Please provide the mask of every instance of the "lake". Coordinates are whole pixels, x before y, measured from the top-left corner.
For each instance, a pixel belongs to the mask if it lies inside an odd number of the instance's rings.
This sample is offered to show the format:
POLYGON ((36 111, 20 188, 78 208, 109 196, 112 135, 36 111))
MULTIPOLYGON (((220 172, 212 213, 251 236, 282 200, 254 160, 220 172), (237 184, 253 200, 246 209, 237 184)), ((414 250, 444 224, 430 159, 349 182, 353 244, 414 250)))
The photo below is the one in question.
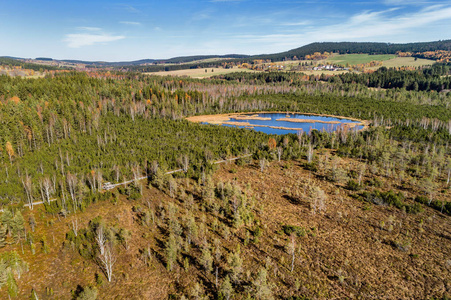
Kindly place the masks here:
POLYGON ((231 127, 246 128, 251 129, 269 134, 276 134, 280 135, 290 133, 296 134, 300 131, 307 132, 307 134, 311 130, 315 130, 331 132, 337 130, 338 127, 343 126, 354 129, 359 130, 363 129, 363 122, 344 118, 325 116, 291 113, 257 113, 255 114, 238 114, 222 115, 215 119, 214 116, 204 116, 207 117, 203 122, 200 118, 199 122, 206 124, 216 124, 231 127))

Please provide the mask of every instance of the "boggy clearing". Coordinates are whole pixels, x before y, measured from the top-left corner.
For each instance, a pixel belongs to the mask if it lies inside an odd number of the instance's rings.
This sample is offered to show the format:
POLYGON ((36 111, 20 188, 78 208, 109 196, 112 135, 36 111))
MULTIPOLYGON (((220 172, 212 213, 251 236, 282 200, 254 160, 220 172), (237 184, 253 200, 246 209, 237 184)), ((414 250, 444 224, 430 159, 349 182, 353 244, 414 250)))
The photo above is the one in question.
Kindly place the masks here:
POLYGON ((211 115, 205 115, 188 117, 187 120, 192 122, 213 124, 220 125, 238 126, 246 128, 253 128, 266 133, 288 133, 283 131, 274 131, 276 132, 267 131, 263 128, 274 129, 278 129, 287 130, 291 132, 303 131, 307 132, 313 129, 332 131, 344 128, 349 129, 356 128, 360 130, 367 128, 369 123, 368 121, 351 118, 346 118, 337 116, 316 114, 285 112, 260 112, 258 113, 238 113, 211 115))
MULTIPOLYGON (((375 205, 362 199, 359 192, 350 191, 341 179, 334 182, 326 179, 326 171, 309 171, 303 161, 273 162, 262 167, 257 161, 242 161, 237 164, 223 165, 203 181, 198 182, 191 179, 166 177, 159 189, 153 186, 142 188, 143 196, 134 200, 114 191, 117 201, 100 201, 87 207, 85 211, 65 218, 44 216, 40 208, 25 211, 25 220, 33 215, 36 219, 34 251, 30 245, 18 244, 7 245, 6 251, 17 250, 29 265, 29 270, 18 279, 21 299, 27 297, 33 288, 40 297, 68 298, 71 294, 77 294, 77 287, 95 286, 101 299, 110 299, 114 297, 136 299, 166 299, 171 295, 176 298, 204 295, 214 299, 229 277, 235 299, 245 299, 247 294, 256 295, 262 283, 269 298, 286 299, 292 296, 304 295, 307 299, 354 298, 383 298, 387 299, 426 298, 444 296, 451 287, 450 276, 451 230, 448 216, 428 207, 414 215, 389 205, 375 205), (117 233, 127 229, 130 237, 116 245, 117 262, 113 268, 113 282, 107 282, 96 260, 85 255, 89 249, 67 240, 77 221, 80 236, 99 215, 106 227, 113 227, 117 233), (265 281, 260 283, 263 273, 265 281)), ((366 190, 373 190, 372 182, 378 177, 382 190, 393 189, 399 191, 396 184, 375 175, 361 178, 366 190)), ((339 169, 359 169, 359 162, 351 159, 340 159, 334 162, 339 169)), ((319 155, 324 164, 333 158, 333 153, 327 151, 319 155)), ((415 193, 403 190, 408 204, 415 193)), ((5 289, 0 295, 7 296, 5 289)))

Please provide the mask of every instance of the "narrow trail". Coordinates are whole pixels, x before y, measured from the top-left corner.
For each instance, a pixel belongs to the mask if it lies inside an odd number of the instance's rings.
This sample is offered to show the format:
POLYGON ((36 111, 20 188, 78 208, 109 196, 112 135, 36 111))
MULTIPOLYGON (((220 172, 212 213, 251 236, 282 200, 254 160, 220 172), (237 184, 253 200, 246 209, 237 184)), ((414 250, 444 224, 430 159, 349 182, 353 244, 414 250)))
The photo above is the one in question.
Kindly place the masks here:
MULTIPOLYGON (((138 180, 143 180, 149 178, 146 176, 142 177, 140 177, 136 179, 126 181, 119 183, 114 184, 108 183, 108 182, 103 185, 103 189, 105 190, 109 190, 114 188, 118 186, 128 184, 134 182, 135 180, 140 181, 138 180)), ((213 164, 218 164, 236 160, 252 156, 252 154, 249 154, 241 156, 232 158, 213 162, 213 164)), ((180 169, 169 171, 165 173, 166 175, 184 171, 183 167, 182 169, 180 169)))
MULTIPOLYGON (((148 178, 147 176, 143 176, 136 179, 125 181, 120 183, 112 184, 108 182, 103 184, 103 190, 109 190, 113 189, 118 186, 123 185, 129 184, 135 181, 136 180, 138 181, 143 180, 148 178)), ((221 160, 213 162, 213 164, 228 163, 226 162, 237 160, 243 158, 250 157, 253 155, 251 154, 247 154, 242 156, 241 156, 223 160, 221 160)), ((31 209, 36 205, 39 205, 44 203, 44 201, 37 201, 39 202, 27 203, 29 204, 24 204, 24 207, 27 207, 31 209)), ((184 171, 183 167, 182 169, 178 169, 166 172, 166 175, 184 171)), ((57 199, 50 199, 49 202, 53 202, 58 200, 57 199)), ((0 213, 4 211, 4 209, 0 209, 0 213)))

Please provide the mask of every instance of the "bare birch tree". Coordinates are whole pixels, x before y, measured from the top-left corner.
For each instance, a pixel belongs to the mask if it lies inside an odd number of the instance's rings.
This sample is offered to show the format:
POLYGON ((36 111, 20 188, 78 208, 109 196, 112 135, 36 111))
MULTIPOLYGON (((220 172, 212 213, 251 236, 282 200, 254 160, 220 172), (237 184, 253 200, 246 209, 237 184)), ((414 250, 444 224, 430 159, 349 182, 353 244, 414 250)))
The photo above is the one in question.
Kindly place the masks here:
POLYGON ((320 212, 320 213, 325 210, 326 205, 325 204, 326 196, 325 192, 321 189, 318 187, 316 185, 313 189, 312 194, 312 208, 314 215, 317 211, 320 212))
POLYGON ((96 235, 95 239, 98 246, 99 247, 100 255, 104 255, 105 251, 106 239, 104 232, 103 226, 99 226, 96 231, 96 235))
POLYGON ((78 234, 78 220, 76 217, 73 221, 72 219, 71 226, 71 228, 74 233, 75 236, 79 235, 78 234))
POLYGON ((281 159, 281 155, 283 154, 283 149, 282 147, 278 147, 277 150, 278 159, 279 163, 281 159))
POLYGON ((50 199, 50 197, 54 192, 53 186, 51 180, 47 177, 46 177, 40 180, 40 186, 41 196, 43 201, 49 203, 50 199))
POLYGON ((25 177, 26 178, 22 178, 22 182, 25 190, 28 202, 30 205, 30 209, 33 209, 33 202, 32 187, 32 183, 31 178, 28 174, 27 171, 25 177))
POLYGON ((262 172, 263 172, 265 168, 267 163, 265 158, 261 158, 263 159, 260 159, 259 163, 261 171, 262 172))
POLYGON ((184 154, 186 155, 183 155, 182 160, 182 167, 184 172, 187 172, 189 167, 189 159, 188 155, 184 154))
POLYGON ((112 282, 113 269, 115 262, 116 264, 117 259, 113 244, 110 242, 104 244, 104 248, 103 253, 99 253, 98 258, 100 266, 105 273, 106 277, 107 275, 108 282, 112 282))
POLYGON ((97 188, 99 192, 102 188, 103 178, 101 169, 97 169, 95 175, 96 175, 97 187, 97 188))
POLYGON ((307 159, 308 163, 311 163, 313 158, 313 154, 314 154, 312 145, 313 144, 309 143, 307 154, 307 159))
POLYGON ((289 255, 292 256, 291 267, 291 272, 293 272, 295 259, 296 245, 295 233, 290 236, 290 240, 286 248, 289 255))
POLYGON ((77 194, 78 184, 78 179, 76 175, 69 172, 68 172, 66 177, 67 183, 67 184, 71 198, 73 202, 74 209, 75 211, 75 207, 78 206, 78 201, 77 197, 78 193, 77 194))

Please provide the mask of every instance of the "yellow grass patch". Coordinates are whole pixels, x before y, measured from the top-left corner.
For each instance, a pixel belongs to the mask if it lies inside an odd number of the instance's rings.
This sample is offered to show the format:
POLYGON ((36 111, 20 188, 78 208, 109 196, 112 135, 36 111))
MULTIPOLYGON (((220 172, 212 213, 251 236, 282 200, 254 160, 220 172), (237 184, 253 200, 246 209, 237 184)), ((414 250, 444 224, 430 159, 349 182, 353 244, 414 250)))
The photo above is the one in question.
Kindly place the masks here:
POLYGON ((144 74, 148 75, 171 76, 187 77, 196 78, 207 78, 218 75, 222 75, 237 72, 256 72, 256 71, 243 68, 236 67, 228 69, 221 68, 215 67, 217 68, 208 68, 190 69, 170 71, 150 72, 144 74))

